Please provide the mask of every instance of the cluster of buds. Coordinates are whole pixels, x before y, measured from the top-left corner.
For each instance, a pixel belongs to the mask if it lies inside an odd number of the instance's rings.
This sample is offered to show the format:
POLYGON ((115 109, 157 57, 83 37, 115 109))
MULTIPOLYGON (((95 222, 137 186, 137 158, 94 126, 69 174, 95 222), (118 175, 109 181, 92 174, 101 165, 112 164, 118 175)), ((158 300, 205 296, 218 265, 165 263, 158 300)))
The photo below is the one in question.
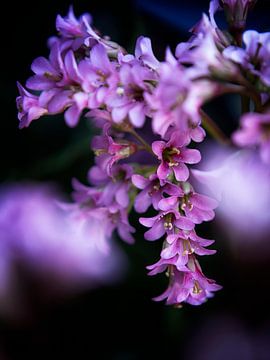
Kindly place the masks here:
POLYGON ((101 220, 107 236, 111 236, 115 230, 125 242, 133 243, 135 229, 129 222, 129 216, 132 209, 139 213, 145 213, 150 206, 156 211, 155 217, 140 217, 139 222, 149 229, 145 234, 145 239, 150 241, 161 240, 161 258, 153 265, 148 266, 150 276, 164 271, 169 279, 169 287, 161 296, 154 298, 180 307, 183 302, 197 305, 206 301, 220 286, 203 274, 198 257, 215 253, 207 247, 214 242, 198 235, 197 225, 213 219, 217 201, 196 191, 190 177, 190 165, 200 163, 201 153, 193 146, 205 139, 205 128, 218 137, 218 132, 212 131, 208 116, 202 109, 204 104, 221 95, 228 93, 236 93, 249 98, 255 111, 251 114, 245 114, 241 120, 242 128, 233 135, 233 139, 241 146, 260 146, 263 160, 270 161, 269 113, 268 113, 270 73, 269 68, 269 34, 259 34, 254 31, 243 34, 245 48, 241 47, 230 34, 219 30, 213 16, 220 7, 225 10, 230 26, 235 12, 244 19, 253 1, 214 1, 210 2, 210 17, 204 15, 199 23, 193 28, 190 40, 177 46, 175 55, 167 48, 164 62, 159 61, 153 53, 150 39, 142 36, 137 39, 134 54, 128 54, 121 46, 98 34, 92 26, 89 13, 76 18, 71 7, 66 17, 58 16, 56 22, 58 36, 49 40, 50 53, 48 59, 40 56, 32 64, 33 76, 28 79, 26 86, 32 93, 19 85, 20 95, 17 100, 21 128, 26 127, 33 121, 44 115, 52 115, 63 112, 67 126, 76 126, 83 112, 100 130, 101 134, 93 138, 92 147, 96 155, 95 165, 90 168, 88 175, 90 186, 74 181, 74 204, 69 210, 86 219, 91 215, 101 220))

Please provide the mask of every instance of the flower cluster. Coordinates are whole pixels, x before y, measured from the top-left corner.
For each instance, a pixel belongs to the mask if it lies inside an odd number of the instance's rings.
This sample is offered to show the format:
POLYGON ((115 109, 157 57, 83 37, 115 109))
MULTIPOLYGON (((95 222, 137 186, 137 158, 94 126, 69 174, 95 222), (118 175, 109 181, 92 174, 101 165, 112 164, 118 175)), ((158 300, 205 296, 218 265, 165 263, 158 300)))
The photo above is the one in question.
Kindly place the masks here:
POLYGON ((212 130, 212 123, 202 108, 205 104, 218 96, 228 93, 236 93, 249 98, 254 108, 254 114, 245 114, 241 120, 242 127, 232 138, 241 146, 260 146, 263 160, 270 161, 269 116, 267 112, 269 100, 269 35, 246 31, 243 36, 244 48, 238 38, 248 11, 255 1, 214 1, 210 2, 210 16, 203 15, 201 21, 194 26, 191 38, 186 42, 178 44, 174 55, 168 48, 164 61, 159 61, 154 55, 150 39, 142 36, 137 39, 134 54, 129 54, 119 45, 95 31, 89 13, 76 18, 71 7, 66 17, 58 16, 56 22, 58 36, 49 40, 49 58, 39 57, 32 64, 33 76, 28 79, 26 86, 32 93, 25 89, 19 84, 20 95, 17 100, 21 128, 26 127, 33 121, 44 115, 52 115, 63 112, 67 126, 76 126, 82 114, 91 119, 100 130, 100 135, 94 137, 92 144, 96 157, 94 166, 90 168, 88 175, 90 186, 86 186, 74 180, 74 204, 69 206, 69 210, 79 218, 87 219, 92 216, 102 221, 106 236, 110 237, 115 230, 124 241, 133 244, 135 228, 129 223, 129 215, 132 208, 139 213, 144 213, 151 205, 156 212, 154 217, 140 217, 140 223, 149 229, 145 234, 145 239, 150 241, 162 239, 163 246, 158 262, 148 267, 151 276, 165 271, 169 278, 169 288, 155 300, 167 299, 167 303, 179 306, 184 302, 197 305, 207 300, 220 286, 203 274, 197 257, 212 254, 216 251, 206 248, 214 242, 198 235, 198 224, 213 219, 217 201, 196 192, 190 176, 190 165, 197 164, 201 161, 200 151, 193 146, 204 140, 206 134, 203 126, 218 138, 219 133, 212 130), (214 18, 215 12, 223 8, 229 21, 229 32, 220 30, 214 18), (235 21, 241 21, 241 26, 236 27, 235 21))

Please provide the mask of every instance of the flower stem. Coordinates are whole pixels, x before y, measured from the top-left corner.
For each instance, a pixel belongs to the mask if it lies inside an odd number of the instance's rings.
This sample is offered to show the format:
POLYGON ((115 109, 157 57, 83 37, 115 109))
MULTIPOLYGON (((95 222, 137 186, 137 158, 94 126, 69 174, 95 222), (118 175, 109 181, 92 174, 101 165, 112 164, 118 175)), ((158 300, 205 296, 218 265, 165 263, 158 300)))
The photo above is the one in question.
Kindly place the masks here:
POLYGON ((200 114, 202 118, 202 124, 206 131, 215 139, 219 142, 224 145, 230 145, 231 141, 216 124, 211 118, 211 117, 202 110, 200 110, 200 114))
POLYGON ((129 132, 130 133, 142 144, 145 150, 152 154, 153 154, 153 152, 151 146, 137 133, 134 129, 130 129, 129 132))
POLYGON ((242 114, 246 113, 250 111, 250 101, 249 97, 245 96, 246 95, 241 95, 241 112, 242 114))

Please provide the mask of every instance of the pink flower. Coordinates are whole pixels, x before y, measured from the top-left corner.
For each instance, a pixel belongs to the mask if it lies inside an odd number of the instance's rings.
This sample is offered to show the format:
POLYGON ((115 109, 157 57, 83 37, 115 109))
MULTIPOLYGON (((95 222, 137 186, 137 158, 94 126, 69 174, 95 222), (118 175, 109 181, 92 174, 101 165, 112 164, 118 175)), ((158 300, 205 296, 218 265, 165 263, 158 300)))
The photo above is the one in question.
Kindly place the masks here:
POLYGON ((139 220, 141 224, 147 227, 152 228, 146 232, 144 236, 146 240, 150 240, 151 241, 156 240, 162 237, 166 232, 170 234, 174 232, 174 227, 181 230, 192 230, 194 227, 194 223, 189 219, 184 216, 180 215, 178 211, 174 210, 170 210, 166 211, 162 211, 157 215, 151 218, 147 218, 141 217, 139 220))
MULTIPOLYGON (((160 301, 166 299, 166 303, 169 305, 173 305, 180 306, 184 302, 194 305, 199 305, 205 302, 209 298, 213 296, 212 292, 216 291, 221 289, 221 286, 217 285, 214 280, 211 280, 205 277, 197 261, 192 257, 189 261, 188 266, 190 271, 180 271, 173 265, 168 265, 168 272, 171 280, 168 288, 163 294, 159 296, 154 298, 155 301, 160 301)), ((147 268, 153 268, 151 266, 147 268)))
POLYGON ((134 207, 137 212, 142 213, 146 211, 152 203, 154 209, 159 210, 158 204, 163 197, 163 193, 170 195, 179 195, 183 194, 182 189, 176 185, 169 182, 165 180, 160 180, 156 174, 150 175, 148 179, 140 175, 136 174, 132 176, 132 181, 134 185, 138 188, 142 190, 135 198, 134 207))
POLYGON ((118 271, 119 252, 112 240, 106 233, 104 222, 95 212, 88 213, 87 219, 76 216, 72 206, 64 211, 56 202, 60 198, 51 187, 31 184, 25 185, 16 184, 1 189, 0 224, 1 244, 5 249, 8 257, 7 261, 11 262, 19 258, 22 263, 32 267, 34 272, 50 275, 55 282, 60 282, 68 288, 82 284, 90 286, 96 283, 105 281, 113 274, 118 271))
POLYGON ((158 207, 163 211, 167 211, 170 209, 176 209, 180 208, 185 214, 187 218, 188 218, 196 224, 200 224, 204 221, 208 221, 212 220, 215 216, 214 210, 218 205, 217 201, 207 196, 199 194, 194 192, 190 189, 189 191, 184 193, 182 196, 176 195, 164 198, 158 203, 158 207))
POLYGON ((157 174, 160 179, 163 180, 165 179, 173 172, 175 176, 178 181, 186 181, 189 176, 189 171, 185 163, 192 164, 198 163, 201 159, 200 152, 195 149, 188 149, 184 146, 187 145, 185 137, 178 131, 172 133, 170 140, 167 143, 163 141, 157 141, 153 142, 152 147, 153 151, 161 162, 157 170, 157 174))
POLYGON ((48 113, 48 110, 40 105, 39 97, 30 93, 26 90, 18 83, 17 84, 20 95, 16 100, 17 104, 19 122, 20 120, 19 128, 28 127, 32 121, 37 119, 42 116, 48 113))
POLYGON ((154 55, 152 49, 151 41, 150 39, 146 37, 141 36, 137 39, 136 43, 135 52, 135 57, 146 65, 152 69, 156 70, 158 69, 160 64, 159 62, 154 55))
POLYGON ((113 166, 118 161, 129 157, 136 152, 137 148, 136 144, 128 141, 119 139, 116 142, 109 134, 110 124, 105 124, 104 129, 104 135, 99 136, 95 136, 92 142, 92 148, 94 149, 97 156, 103 155, 103 166, 105 166, 109 176, 112 176, 113 166))
POLYGON ((226 232, 231 239, 233 244, 237 241, 245 244, 241 251, 253 246, 252 254, 255 254, 255 249, 259 253, 263 253, 262 249, 266 249, 267 244, 263 245, 263 241, 268 238, 270 219, 270 214, 268 210, 270 205, 270 193, 269 184, 270 178, 269 165, 263 163, 256 152, 248 150, 243 150, 233 153, 211 146, 204 155, 206 169, 211 169, 206 171, 197 170, 192 170, 192 174, 202 185, 202 191, 209 193, 220 201, 217 210, 217 224, 222 225, 222 231, 226 232))
POLYGON ((134 127, 142 127, 145 121, 145 117, 149 114, 149 108, 145 101, 144 96, 144 92, 151 92, 153 88, 152 82, 156 80, 156 74, 147 67, 136 61, 136 62, 125 63, 121 64, 119 71, 119 81, 116 87, 115 85, 115 81, 110 85, 113 89, 106 101, 107 106, 111 109, 113 122, 121 123, 127 116, 134 127))
POLYGON ((166 57, 166 61, 160 65, 158 83, 155 89, 152 93, 146 93, 145 98, 152 110, 152 127, 154 132, 166 138, 169 130, 180 130, 186 137, 188 143, 191 139, 198 142, 203 140, 205 133, 203 129, 199 126, 201 121, 199 111, 199 109, 203 102, 203 96, 209 93, 209 86, 205 86, 201 87, 202 83, 193 84, 188 75, 188 71, 178 63, 169 50, 167 50, 166 57))
POLYGON ((270 32, 263 33, 259 33, 254 30, 249 30, 244 32, 243 37, 243 41, 245 45, 245 49, 241 48, 243 47, 231 46, 227 47, 223 52, 223 56, 238 64, 245 71, 247 71, 254 76, 254 75, 258 78, 265 84, 268 86, 270 85, 270 72, 269 68, 270 64, 270 51, 268 45, 270 41, 270 32))
POLYGON ((80 75, 82 79, 81 84, 83 91, 88 94, 88 107, 91 109, 95 109, 105 104, 105 101, 111 91, 110 85, 112 87, 117 86, 118 80, 118 74, 116 73, 116 69, 117 63, 114 61, 110 61, 106 50, 104 46, 100 44, 98 44, 91 49, 89 58, 84 59, 79 63, 78 68, 80 75))
POLYGON ((233 134, 233 139, 236 144, 242 147, 249 147, 258 146, 260 150, 260 155, 262 159, 266 164, 270 164, 270 114, 249 113, 242 116, 241 120, 241 128, 233 134))
POLYGON ((228 22, 230 29, 234 32, 238 30, 242 31, 245 27, 246 19, 248 14, 248 10, 252 9, 255 4, 257 0, 211 0, 209 10, 211 20, 213 24, 217 27, 214 18, 215 13, 219 10, 223 9, 225 13, 227 22, 228 22))

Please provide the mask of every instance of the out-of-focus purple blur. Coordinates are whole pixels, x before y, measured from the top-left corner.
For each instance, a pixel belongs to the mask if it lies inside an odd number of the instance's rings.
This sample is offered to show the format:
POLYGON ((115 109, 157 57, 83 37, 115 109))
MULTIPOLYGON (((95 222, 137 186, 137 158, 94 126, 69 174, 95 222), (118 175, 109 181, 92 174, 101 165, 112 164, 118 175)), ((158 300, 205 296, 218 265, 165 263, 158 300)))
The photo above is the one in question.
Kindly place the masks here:
POLYGON ((72 206, 70 211, 61 209, 57 202, 62 199, 52 186, 32 184, 13 184, 15 185, 3 186, 0 191, 0 312, 6 310, 14 305, 13 296, 17 297, 20 292, 19 282, 20 276, 18 265, 21 270, 25 268, 47 286, 57 288, 57 292, 64 292, 77 291, 84 288, 88 289, 99 285, 113 282, 121 276, 125 262, 123 255, 113 241, 107 237, 102 223, 94 215, 87 220, 73 215, 72 206))
POLYGON ((252 249, 253 254, 263 255, 262 249, 270 249, 267 239, 267 235, 270 229, 270 214, 269 210, 270 204, 270 173, 269 169, 261 160, 258 154, 250 150, 237 151, 227 150, 212 144, 205 148, 204 161, 203 170, 194 170, 193 174, 200 183, 203 191, 210 194, 218 199, 220 203, 217 209, 217 222, 222 228, 232 242, 245 244, 245 249, 252 249))

